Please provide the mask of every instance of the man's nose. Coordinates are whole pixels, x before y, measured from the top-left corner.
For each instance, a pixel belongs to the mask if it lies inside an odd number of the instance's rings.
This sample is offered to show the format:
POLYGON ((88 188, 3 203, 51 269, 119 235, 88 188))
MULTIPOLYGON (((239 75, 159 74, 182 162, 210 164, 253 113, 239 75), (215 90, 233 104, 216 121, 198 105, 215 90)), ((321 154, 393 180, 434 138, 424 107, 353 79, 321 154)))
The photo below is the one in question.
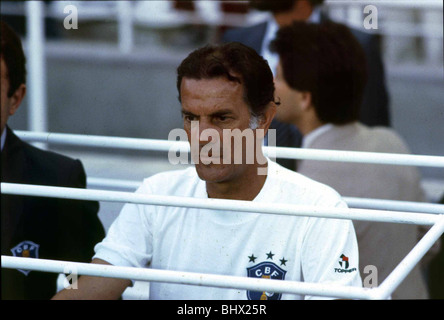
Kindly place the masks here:
POLYGON ((203 146, 209 143, 213 143, 217 141, 215 141, 216 136, 219 136, 219 131, 217 127, 213 125, 210 121, 204 120, 199 120, 193 125, 192 126, 192 131, 197 139, 199 143, 199 145, 203 146))

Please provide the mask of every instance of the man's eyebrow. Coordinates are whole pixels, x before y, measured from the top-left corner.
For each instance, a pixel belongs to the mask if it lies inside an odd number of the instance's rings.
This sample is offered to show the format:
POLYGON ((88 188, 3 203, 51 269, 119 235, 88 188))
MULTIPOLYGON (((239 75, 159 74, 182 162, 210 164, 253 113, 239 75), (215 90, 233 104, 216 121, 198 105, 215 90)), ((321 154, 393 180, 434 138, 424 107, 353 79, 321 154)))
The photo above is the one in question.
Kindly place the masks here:
MULTIPOLYGON (((218 116, 232 114, 233 112, 232 110, 228 109, 220 109, 222 110, 218 110, 210 114, 209 116, 218 116)), ((193 113, 182 109, 181 111, 182 115, 183 115, 198 116, 193 113)))
POLYGON ((183 109, 181 109, 182 116, 183 115, 193 115, 194 117, 194 114, 190 112, 183 109))
POLYGON ((228 109, 221 109, 223 110, 219 110, 211 114, 211 116, 218 116, 232 114, 233 112, 232 110, 228 109))

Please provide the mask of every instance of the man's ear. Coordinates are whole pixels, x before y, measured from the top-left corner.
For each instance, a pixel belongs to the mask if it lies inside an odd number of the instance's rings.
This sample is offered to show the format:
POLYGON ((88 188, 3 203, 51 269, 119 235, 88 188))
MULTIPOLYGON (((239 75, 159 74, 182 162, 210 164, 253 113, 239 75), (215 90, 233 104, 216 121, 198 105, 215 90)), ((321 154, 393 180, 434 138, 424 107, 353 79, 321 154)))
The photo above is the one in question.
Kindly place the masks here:
POLYGON ((306 111, 310 108, 312 107, 312 96, 311 92, 307 91, 300 91, 298 92, 299 98, 300 106, 302 110, 306 111))
POLYGON ((258 129, 264 129, 265 135, 269 128, 273 119, 275 116, 277 111, 277 107, 275 102, 270 102, 261 116, 260 115, 258 129))
POLYGON ((8 111, 10 116, 12 116, 18 109, 26 94, 26 86, 25 84, 21 84, 10 98, 10 107, 8 111))

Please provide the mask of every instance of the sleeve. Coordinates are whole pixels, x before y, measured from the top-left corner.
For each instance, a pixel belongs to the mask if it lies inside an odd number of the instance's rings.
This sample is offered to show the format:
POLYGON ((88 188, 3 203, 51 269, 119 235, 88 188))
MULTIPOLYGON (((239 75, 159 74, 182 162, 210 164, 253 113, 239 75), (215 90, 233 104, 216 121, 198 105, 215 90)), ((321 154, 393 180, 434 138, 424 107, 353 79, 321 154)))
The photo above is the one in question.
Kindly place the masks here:
MULTIPOLYGON (((94 247, 98 242, 102 240, 105 235, 104 228, 98 216, 99 204, 97 201, 74 200, 61 199, 59 203, 60 211, 63 217, 60 228, 64 232, 60 235, 65 245, 61 250, 61 259, 72 261, 85 262, 90 262, 91 258, 94 253, 94 247)), ((82 164, 79 160, 75 160, 70 168, 68 177, 65 182, 61 182, 62 186, 77 188, 86 188, 86 174, 82 164)))
MULTIPOLYGON (((357 241, 355 232, 352 221, 343 219, 312 218, 308 225, 302 248, 302 270, 304 281, 311 283, 333 284, 343 286, 356 286, 361 287, 362 283, 359 272, 359 258, 357 241)), ((305 299, 334 299, 337 297, 322 297, 306 296, 305 299)), ((335 207, 346 208, 346 204, 342 201, 335 207)))
MULTIPOLYGON (((153 238, 151 218, 150 213, 154 213, 155 207, 151 206, 128 203, 123 206, 119 215, 110 227, 106 236, 103 240, 95 246, 95 254, 93 258, 99 258, 113 265, 129 267, 145 267, 151 262, 153 247, 152 248, 153 238)), ((146 185, 142 185, 135 193, 151 193, 146 185)))

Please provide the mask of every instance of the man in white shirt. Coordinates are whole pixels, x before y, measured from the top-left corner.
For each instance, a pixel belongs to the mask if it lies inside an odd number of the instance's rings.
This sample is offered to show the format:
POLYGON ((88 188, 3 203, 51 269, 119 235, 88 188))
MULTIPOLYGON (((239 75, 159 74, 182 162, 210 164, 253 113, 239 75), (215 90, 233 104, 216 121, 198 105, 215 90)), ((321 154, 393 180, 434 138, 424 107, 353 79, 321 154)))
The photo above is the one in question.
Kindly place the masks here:
MULTIPOLYGON (((105 239, 97 245, 93 263, 214 274, 355 286, 361 286, 356 236, 350 220, 272 215, 175 207, 127 204, 111 227, 105 239)), ((221 46, 201 48, 190 54, 179 67, 177 83, 185 130, 191 143, 195 166, 187 169, 157 174, 145 180, 137 192, 141 194, 169 195, 205 199, 213 198, 273 203, 345 208, 345 204, 337 192, 326 186, 286 169, 263 157, 260 143, 275 114, 273 75, 266 61, 250 48, 238 43, 231 43, 221 46), (259 141, 253 162, 246 161, 246 144, 241 143, 242 161, 234 161, 236 145, 226 148, 225 130, 251 132, 259 141), (208 144, 213 144, 220 138, 219 147, 205 153, 208 144), (198 143, 197 154, 193 154, 193 143, 198 143), (215 132, 209 140, 206 135, 209 131, 215 132), (197 121, 199 126, 193 128, 193 121, 197 121)), ((152 282, 149 297, 153 299, 218 299, 294 299, 329 298, 280 293, 215 288, 202 286, 186 286, 172 283, 152 282)), ((81 276, 76 290, 63 290, 54 299, 78 298, 95 299, 117 299, 132 282, 128 280, 81 276)))
MULTIPOLYGON (((391 129, 382 127, 369 127, 359 122, 360 103, 367 77, 365 58, 362 48, 351 32, 345 26, 330 22, 319 25, 300 22, 279 30, 277 37, 272 44, 272 48, 280 57, 276 78, 276 94, 281 102, 276 118, 297 125, 303 135, 303 148, 395 153, 409 153, 408 147, 399 135, 391 129)), ((416 168, 401 166, 303 160, 298 162, 298 172, 317 181, 331 186, 343 196, 353 197, 413 201, 424 201, 424 196, 420 184, 420 176, 416 168)), ((378 283, 382 282, 411 250, 418 240, 419 232, 417 225, 383 223, 364 221, 354 221, 359 245, 361 278, 366 275, 362 272, 366 266, 376 266, 378 273, 378 283)), ((392 298, 397 299, 427 298, 427 289, 418 265, 393 294, 392 298)))

